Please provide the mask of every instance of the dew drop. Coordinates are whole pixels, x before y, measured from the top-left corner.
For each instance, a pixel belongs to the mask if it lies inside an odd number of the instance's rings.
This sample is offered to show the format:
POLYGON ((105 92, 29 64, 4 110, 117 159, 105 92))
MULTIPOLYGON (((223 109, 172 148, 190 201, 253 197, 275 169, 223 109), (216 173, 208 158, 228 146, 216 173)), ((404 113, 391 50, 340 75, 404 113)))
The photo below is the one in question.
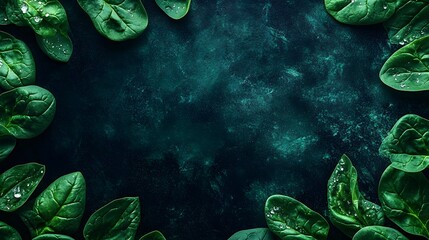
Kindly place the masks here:
POLYGON ((28 12, 28 6, 25 4, 24 3, 21 7, 22 14, 23 12, 24 14, 28 12))

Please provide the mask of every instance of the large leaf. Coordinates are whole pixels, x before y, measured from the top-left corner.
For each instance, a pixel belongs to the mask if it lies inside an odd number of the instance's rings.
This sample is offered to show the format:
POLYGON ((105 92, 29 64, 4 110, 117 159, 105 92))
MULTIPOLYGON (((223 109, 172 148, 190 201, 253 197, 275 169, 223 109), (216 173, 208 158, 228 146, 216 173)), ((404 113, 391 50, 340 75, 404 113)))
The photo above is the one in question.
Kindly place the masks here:
POLYGON ((8 225, 3 222, 0 221, 0 240, 20 240, 22 239, 18 232, 15 229, 8 225))
POLYGON ((0 124, 7 128, 9 132, 17 138, 23 139, 35 137, 44 131, 49 125, 53 119, 55 113, 56 105, 55 99, 50 92, 38 86, 31 85, 29 86, 19 87, 0 94, 0 104, 3 108, 0 108, 0 124))
POLYGON ((332 16, 338 21, 346 24, 359 25, 366 25, 380 23, 385 21, 391 17, 394 14, 396 6, 396 0, 325 0, 325 7, 328 13, 332 16))
POLYGON ((7 158, 14 148, 16 144, 16 140, 14 136, 10 134, 10 133, 6 128, 1 125, 0 126, 0 161, 6 158, 7 158))
POLYGON ((392 88, 403 91, 420 91, 429 90, 429 54, 429 36, 416 40, 398 50, 390 56, 381 69, 379 76, 383 83, 392 88))
POLYGON ((228 240, 274 240, 278 238, 267 228, 255 228, 253 229, 242 230, 233 234, 228 240))
POLYGON ((48 233, 69 234, 75 232, 78 228, 83 215, 86 201, 86 187, 84 178, 80 172, 75 172, 61 177, 48 186, 35 200, 35 201, 31 208, 20 213, 21 218, 30 230, 32 237, 48 233))
POLYGON ((392 166, 398 169, 408 172, 418 172, 424 170, 429 164, 429 120, 413 114, 407 114, 399 119, 382 142, 379 151, 381 155, 389 158, 392 163, 392 166))
POLYGON ((429 21, 427 17, 429 13, 429 1, 425 0, 396 0, 396 11, 384 24, 384 25, 388 33, 389 39, 391 43, 399 44, 403 45, 408 43, 429 33, 428 29, 429 21))
POLYGON ((395 223, 405 231, 412 234, 423 236, 429 239, 429 182, 422 173, 410 173, 404 172, 389 166, 382 175, 379 185, 379 198, 382 204, 383 209, 386 215, 391 221, 395 223))
POLYGON ((45 171, 45 166, 40 164, 34 163, 29 163, 21 165, 17 165, 8 170, 0 175, 0 210, 4 211, 9 212, 15 211, 25 203, 34 191, 42 179, 44 175, 45 171))
POLYGON ((392 228, 380 226, 367 226, 358 231, 353 237, 353 240, 408 240, 407 238, 398 231, 392 228))
POLYGON ((334 170, 328 182, 328 206, 331 222, 339 229, 348 236, 351 237, 363 227, 373 225, 382 225, 384 221, 384 216, 381 207, 369 201, 365 200, 359 190, 357 180, 357 172, 350 160, 346 155, 343 155, 334 170))
POLYGON ((265 214, 268 227, 271 231, 283 240, 291 240, 298 239, 302 240, 306 239, 311 240, 315 239, 319 240, 326 239, 329 231, 329 225, 323 217, 306 206, 302 203, 290 197, 281 195, 273 195, 268 198, 265 205, 265 214))
POLYGON ((75 239, 71 237, 66 235, 56 234, 44 234, 39 236, 38 236, 32 239, 33 240, 73 240, 75 239))
POLYGON ((155 0, 157 4, 169 17, 177 20, 183 18, 188 12, 190 7, 191 1, 192 0, 155 0))
POLYGON ((139 240, 166 240, 166 239, 161 232, 160 232, 156 230, 151 232, 150 232, 141 237, 139 240))
POLYGON ((98 32, 107 38, 116 41, 121 41, 138 37, 146 28, 148 24, 148 17, 145 9, 140 0, 78 0, 78 2, 81 7, 89 16, 98 32))
POLYGON ((39 46, 42 51, 50 58, 57 61, 64 62, 68 62, 72 54, 73 50, 73 46, 72 42, 70 38, 66 32, 58 31, 55 35, 51 36, 41 36, 36 34, 36 39, 39 46))
POLYGON ((113 239, 130 240, 134 239, 140 220, 140 210, 139 199, 136 197, 127 197, 125 198, 117 199, 111 202, 94 212, 90 217, 84 228, 84 238, 87 240, 98 240, 113 239))
POLYGON ((33 84, 35 81, 35 64, 30 50, 25 43, 15 38, 11 35, 0 31, 0 86, 5 89, 8 90, 21 86, 33 84))

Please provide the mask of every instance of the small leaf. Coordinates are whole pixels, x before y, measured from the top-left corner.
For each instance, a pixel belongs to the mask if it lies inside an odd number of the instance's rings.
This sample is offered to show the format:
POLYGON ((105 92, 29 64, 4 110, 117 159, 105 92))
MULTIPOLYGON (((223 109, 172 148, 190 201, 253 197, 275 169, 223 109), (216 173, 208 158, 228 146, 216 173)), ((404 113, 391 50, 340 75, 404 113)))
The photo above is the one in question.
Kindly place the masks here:
POLYGON ((16 144, 16 140, 14 136, 10 134, 8 130, 4 127, 0 125, 0 161, 5 159, 6 158, 7 158, 14 148, 16 144))
POLYGON ((429 238, 429 186, 429 182, 422 173, 409 173, 401 171, 389 166, 382 175, 379 185, 379 198, 382 204, 382 207, 387 217, 405 231, 411 234, 422 236, 429 238))
POLYGON ((253 229, 242 230, 233 234, 228 240, 272 240, 279 239, 267 228, 255 228, 253 229))
POLYGON ((0 240, 20 240, 22 239, 20 235, 15 229, 8 225, 3 222, 0 221, 0 240))
POLYGON ((71 234, 77 230, 84 212, 86 193, 86 187, 84 178, 80 172, 70 173, 59 178, 47 187, 36 199, 32 207, 20 214, 21 218, 30 230, 32 237, 48 233, 71 234))
POLYGON ((360 229, 366 226, 375 225, 382 225, 384 221, 384 216, 381 207, 369 201, 365 200, 359 191, 357 180, 357 172, 350 160, 346 155, 343 155, 339 161, 328 182, 328 206, 331 222, 347 236, 352 237, 360 229))
POLYGON ((38 236, 32 239, 33 240, 73 240, 75 239, 71 237, 66 235, 56 234, 44 234, 39 236, 38 236))
POLYGON ((321 240, 327 239, 329 229, 329 225, 323 217, 306 206, 302 203, 290 197, 281 195, 273 195, 268 198, 265 205, 265 214, 268 227, 271 231, 283 240, 294 239, 306 239, 310 240, 314 239, 321 240))
POLYGON ((155 0, 158 6, 171 18, 177 20, 183 18, 188 12, 190 7, 191 1, 192 0, 155 0))
POLYGON ((325 0, 325 7, 328 13, 332 16, 338 21, 342 23, 354 25, 367 25, 379 23, 383 22, 390 18, 394 14, 396 6, 396 0, 325 0))
POLYGON ((77 0, 82 9, 88 14, 92 21, 94 26, 100 34, 109 39, 115 41, 121 41, 138 37, 146 28, 148 24, 148 17, 145 9, 140 0, 125 0, 121 1, 109 0, 77 0))
POLYGON ((408 240, 408 238, 407 238, 398 231, 392 228, 380 226, 367 226, 358 231, 353 237, 353 240, 408 240))
POLYGON ((392 163, 392 166, 403 171, 410 172, 418 172, 424 170, 429 164, 429 120, 413 114, 407 114, 399 119, 390 131, 387 137, 383 140, 379 150, 380 154, 381 155, 389 158, 392 163))
POLYGON ((29 163, 21 165, 17 165, 0 175, 0 210, 8 212, 12 212, 16 210, 24 204, 28 199, 34 191, 42 179, 44 175, 45 171, 45 166, 40 164, 34 163, 29 163))
POLYGON ((126 198, 116 199, 94 212, 90 217, 84 228, 84 238, 87 240, 98 240, 113 239, 130 240, 134 239, 140 220, 140 210, 139 199, 136 197, 128 197, 126 198))
POLYGON ((55 99, 49 91, 37 86, 31 85, 29 86, 19 87, 0 94, 0 105, 3 106, 0 110, 0 124, 7 128, 10 133, 17 138, 24 139, 35 137, 44 131, 49 125, 53 119, 55 112, 56 102, 55 104, 55 99))
POLYGON ((429 35, 412 42, 393 53, 384 64, 379 75, 383 83, 392 88, 402 91, 422 91, 429 90, 429 66, 428 68, 429 60, 427 56, 429 53, 429 35))
POLYGON ((8 90, 18 87, 33 84, 35 81, 35 64, 30 50, 25 43, 15 38, 11 35, 0 31, 0 86, 5 89, 8 90))
POLYGON ((151 232, 150 232, 141 237, 139 240, 166 240, 166 239, 161 232, 160 232, 156 230, 151 232))
POLYGON ((53 60, 63 62, 68 62, 72 54, 73 50, 73 45, 71 40, 67 33, 62 32, 58 30, 55 35, 51 36, 41 36, 36 34, 36 39, 38 44, 40 48, 47 56, 53 60))

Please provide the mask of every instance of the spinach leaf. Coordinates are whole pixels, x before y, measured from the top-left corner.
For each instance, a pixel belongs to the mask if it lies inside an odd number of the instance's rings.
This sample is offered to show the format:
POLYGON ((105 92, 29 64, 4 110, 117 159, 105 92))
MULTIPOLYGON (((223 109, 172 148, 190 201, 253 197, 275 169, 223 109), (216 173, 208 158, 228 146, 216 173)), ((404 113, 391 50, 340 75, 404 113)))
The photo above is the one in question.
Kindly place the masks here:
POLYGON ((10 133, 17 138, 22 139, 31 138, 36 136, 43 132, 49 125, 53 119, 55 112, 56 102, 55 104, 55 99, 50 92, 38 86, 31 85, 29 86, 19 87, 0 94, 0 104, 3 108, 0 108, 0 124, 7 128, 10 133))
POLYGON ((5 223, 0 221, 0 240, 20 240, 22 239, 18 232, 13 228, 5 223))
POLYGON ((425 0, 397 0, 396 3, 397 4, 395 13, 384 23, 384 25, 388 33, 388 36, 391 43, 403 45, 408 43, 416 39, 424 36, 429 33, 429 18, 427 18, 429 11, 429 2, 425 0))
POLYGON ((414 41, 401 48, 391 55, 385 63, 380 71, 379 76, 383 83, 392 88, 403 91, 420 91, 429 90, 429 66, 428 68, 429 60, 427 56, 429 53, 429 36, 427 36, 414 41))
POLYGON ((413 114, 407 114, 398 120, 388 134, 388 136, 383 140, 379 150, 380 154, 381 155, 389 158, 392 163, 392 166, 398 169, 408 172, 418 172, 424 170, 429 164, 429 120, 413 114))
POLYGON ((367 226, 358 231, 353 237, 353 240, 404 240, 408 240, 407 238, 398 231, 392 228, 380 226, 367 226))
POLYGON ((8 18, 6 10, 6 7, 8 3, 8 0, 3 0, 1 1, 0 2, 0 25, 6 25, 10 24, 10 20, 8 18))
POLYGON ((396 0, 324 0, 325 6, 328 13, 338 21, 342 23, 354 25, 366 25, 380 23, 385 21, 391 17, 395 12, 396 4, 396 0))
POLYGON ((170 18, 178 20, 179 19, 183 18, 188 12, 190 7, 191 1, 192 0, 155 0, 157 4, 170 18))
POLYGON ((15 38, 11 35, 0 31, 0 86, 5 89, 8 90, 21 86, 33 84, 35 81, 35 64, 30 50, 25 43, 15 38))
POLYGON ((278 238, 267 228, 255 228, 253 229, 242 230, 233 234, 228 240, 274 240, 278 238))
POLYGON ((134 239, 140 220, 140 210, 139 199, 136 197, 128 197, 126 198, 116 199, 99 209, 91 215, 84 228, 84 238, 87 240, 98 240, 113 239, 130 240, 134 239))
POLYGON ((328 182, 328 206, 331 222, 347 236, 352 237, 360 229, 366 226, 375 225, 382 225, 384 221, 384 216, 381 207, 369 201, 365 200, 359 190, 357 180, 357 172, 350 160, 346 155, 343 155, 339 161, 328 182))
POLYGON ((57 31, 55 35, 51 36, 46 36, 36 35, 36 39, 39 46, 42 51, 50 58, 57 61, 64 62, 68 62, 72 54, 73 50, 73 45, 71 40, 67 33, 61 31, 57 31))
POLYGON ((30 208, 20 213, 21 218, 30 230, 33 237, 47 233, 70 234, 78 229, 85 207, 86 189, 85 180, 80 172, 76 172, 60 177, 51 184, 36 198, 34 203, 30 208))
POLYGON ((405 231, 411 234, 422 236, 429 238, 429 186, 429 182, 421 172, 417 173, 410 173, 404 172, 389 166, 382 175, 379 185, 378 194, 384 211, 387 217, 405 231))
POLYGON ((148 24, 148 17, 145 9, 140 0, 77 0, 82 9, 88 14, 92 21, 94 26, 100 34, 109 39, 115 41, 121 41, 138 37, 146 28, 148 24))
POLYGON ((150 232, 141 237, 139 240, 166 240, 166 239, 161 232, 160 232, 156 230, 151 232, 150 232))
POLYGON ((12 212, 16 210, 24 204, 28 199, 34 191, 42 179, 44 175, 45 171, 45 166, 40 164, 34 163, 28 163, 21 165, 17 165, 8 170, 0 175, 0 210, 8 212, 12 212))
POLYGON ((10 133, 6 128, 1 125, 0 126, 0 161, 6 158, 7 158, 14 148, 16 144, 16 140, 14 136, 10 134, 10 133))
POLYGON ((74 240, 74 238, 65 235, 57 234, 45 234, 38 236, 32 239, 33 240, 74 240))
POLYGON ((302 203, 290 197, 281 195, 273 195, 268 198, 265 205, 265 214, 268 227, 272 232, 284 240, 289 239, 315 239, 319 240, 326 239, 329 231, 329 225, 321 215, 315 212, 302 203))

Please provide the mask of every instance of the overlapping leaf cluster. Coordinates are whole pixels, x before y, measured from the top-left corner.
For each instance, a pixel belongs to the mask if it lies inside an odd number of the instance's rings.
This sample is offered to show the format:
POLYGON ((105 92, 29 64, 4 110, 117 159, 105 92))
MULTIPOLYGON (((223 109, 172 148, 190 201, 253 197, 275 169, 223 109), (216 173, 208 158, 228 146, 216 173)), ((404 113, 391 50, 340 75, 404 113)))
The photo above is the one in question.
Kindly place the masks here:
MULTIPOLYGON (((399 119, 380 146, 380 154, 389 158, 392 163, 383 173, 378 187, 378 193, 381 206, 366 200, 360 192, 358 186, 357 172, 347 155, 343 155, 336 166, 328 182, 328 203, 329 217, 333 225, 345 234, 354 240, 407 240, 408 238, 398 231, 392 228, 383 226, 385 216, 408 234, 419 236, 429 239, 429 181, 422 172, 429 166, 429 121, 417 115, 409 114, 399 119)), ((259 228, 240 231, 231 236, 228 240, 243 240, 247 239, 270 240, 278 239, 285 240, 294 239, 323 240, 327 239, 329 228, 327 221, 320 215, 309 208, 302 203, 288 196, 272 195, 265 203, 265 215, 268 228, 259 228)))
POLYGON ((406 45, 397 51, 386 61, 381 70, 379 76, 383 83, 397 90, 406 91, 422 91, 429 90, 429 59, 426 57, 429 53, 429 18, 427 17, 429 13, 429 2, 425 0, 325 0, 325 6, 328 13, 338 21, 346 24, 357 25, 365 25, 382 23, 387 31, 389 41, 394 44, 406 45))

